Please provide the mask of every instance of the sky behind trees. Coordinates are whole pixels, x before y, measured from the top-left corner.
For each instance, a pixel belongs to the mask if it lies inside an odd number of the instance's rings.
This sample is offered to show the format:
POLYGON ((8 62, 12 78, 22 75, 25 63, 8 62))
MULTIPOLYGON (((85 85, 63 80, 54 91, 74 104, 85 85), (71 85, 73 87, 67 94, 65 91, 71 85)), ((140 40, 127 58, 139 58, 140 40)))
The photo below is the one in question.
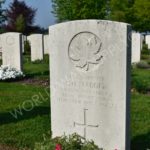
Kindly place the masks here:
MULTIPOLYGON (((51 25, 55 24, 55 19, 53 14, 51 13, 52 9, 52 5, 51 0, 19 0, 21 1, 25 1, 27 5, 34 7, 32 8, 37 8, 37 13, 35 19, 35 23, 36 25, 40 25, 42 27, 46 28, 51 25)), ((6 0, 5 4, 4 5, 5 8, 7 8, 12 1, 13 0, 6 0)))

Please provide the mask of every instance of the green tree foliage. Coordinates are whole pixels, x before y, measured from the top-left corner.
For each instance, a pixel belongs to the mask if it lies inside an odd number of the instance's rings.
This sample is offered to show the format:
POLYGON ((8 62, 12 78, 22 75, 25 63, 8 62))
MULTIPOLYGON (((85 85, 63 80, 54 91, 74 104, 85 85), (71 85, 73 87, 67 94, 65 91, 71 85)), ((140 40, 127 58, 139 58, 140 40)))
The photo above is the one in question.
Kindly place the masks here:
POLYGON ((16 20, 15 24, 16 28, 16 31, 19 32, 24 33, 25 31, 25 20, 22 14, 21 15, 20 14, 16 20))
POLYGON ((109 19, 111 20, 124 22, 132 24, 134 30, 142 32, 150 31, 150 0, 110 0, 109 6, 110 8, 110 14, 109 19))
POLYGON ((36 9, 33 8, 26 5, 26 3, 24 1, 14 0, 13 1, 10 5, 8 9, 6 10, 7 24, 7 31, 9 31, 18 32, 18 31, 22 32, 26 34, 26 33, 30 32, 34 22, 34 18, 36 13, 36 9))
POLYGON ((3 29, 4 24, 3 23, 5 22, 6 18, 4 15, 4 11, 6 11, 2 9, 2 4, 6 1, 4 0, 2 1, 0 1, 0 33, 3 33, 4 31, 4 27, 3 29))
POLYGON ((115 21, 119 21, 129 23, 133 25, 133 29, 139 31, 143 32, 150 31, 150 0, 52 0, 53 4, 53 12, 58 20, 57 21, 59 22, 71 20, 86 19, 107 19, 115 21))
POLYGON ((150 0, 135 0, 135 2, 132 9, 133 15, 135 18, 134 20, 130 20, 132 21, 130 22, 133 26, 135 30, 144 31, 150 31, 150 0))
POLYGON ((127 0, 111 0, 110 3, 110 19, 116 21, 126 22, 126 15, 127 7, 129 3, 129 1, 127 0))
POLYGON ((70 20, 85 19, 93 19, 91 18, 100 19, 104 19, 107 13, 106 9, 107 7, 107 1, 103 0, 52 0, 53 4, 53 12, 58 20, 57 20, 58 22, 70 20))

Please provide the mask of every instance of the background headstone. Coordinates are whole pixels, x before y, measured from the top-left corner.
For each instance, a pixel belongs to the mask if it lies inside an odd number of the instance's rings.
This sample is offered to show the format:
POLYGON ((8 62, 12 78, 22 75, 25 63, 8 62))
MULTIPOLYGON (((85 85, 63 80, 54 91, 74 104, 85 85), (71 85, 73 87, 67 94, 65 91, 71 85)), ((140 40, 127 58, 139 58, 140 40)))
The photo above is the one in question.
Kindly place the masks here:
POLYGON ((44 45, 43 40, 43 35, 41 34, 33 34, 27 37, 28 41, 29 40, 31 47, 31 61, 42 60, 43 60, 44 47, 43 43, 44 45))
POLYGON ((141 38, 142 40, 141 35, 140 33, 134 33, 133 31, 132 36, 132 63, 136 63, 140 62, 141 56, 141 38))
POLYGON ((146 35, 146 44, 148 44, 148 49, 150 49, 150 35, 146 35))
POLYGON ((44 54, 49 54, 49 35, 44 35, 44 54))
POLYGON ((49 27, 49 32, 50 38, 49 43, 51 46, 50 65, 51 99, 51 122, 53 137, 71 134, 76 132, 87 139, 91 140, 92 139, 99 147, 110 150, 129 150, 129 114, 130 84, 129 75, 130 77, 131 55, 131 40, 128 38, 131 31, 130 26, 124 23, 120 23, 108 21, 91 20, 76 21, 64 23, 49 27))
POLYGON ((27 40, 27 36, 23 35, 22 36, 22 51, 24 54, 25 50, 24 49, 25 43, 27 40))
POLYGON ((10 32, 11 33, 6 33, 1 35, 2 49, 2 59, 3 65, 10 65, 12 67, 17 69, 21 71, 22 69, 22 35, 20 33, 16 33, 10 32))

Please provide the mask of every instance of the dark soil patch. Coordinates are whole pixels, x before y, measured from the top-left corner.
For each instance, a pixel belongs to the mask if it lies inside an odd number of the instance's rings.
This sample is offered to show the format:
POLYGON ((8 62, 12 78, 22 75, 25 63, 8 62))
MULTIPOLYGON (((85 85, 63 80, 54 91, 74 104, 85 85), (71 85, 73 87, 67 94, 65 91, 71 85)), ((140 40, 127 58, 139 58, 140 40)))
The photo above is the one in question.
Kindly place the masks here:
POLYGON ((42 79, 37 79, 27 78, 29 79, 24 79, 18 82, 25 84, 32 85, 44 86, 45 87, 49 86, 49 80, 48 79, 40 80, 42 79))

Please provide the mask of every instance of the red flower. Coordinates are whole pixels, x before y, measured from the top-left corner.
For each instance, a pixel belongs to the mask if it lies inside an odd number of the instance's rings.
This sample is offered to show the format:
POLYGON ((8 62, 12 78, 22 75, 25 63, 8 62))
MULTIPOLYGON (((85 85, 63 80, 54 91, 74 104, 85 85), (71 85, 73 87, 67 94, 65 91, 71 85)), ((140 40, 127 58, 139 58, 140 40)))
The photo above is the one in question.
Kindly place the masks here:
POLYGON ((60 144, 56 144, 55 150, 62 150, 62 148, 60 144))

